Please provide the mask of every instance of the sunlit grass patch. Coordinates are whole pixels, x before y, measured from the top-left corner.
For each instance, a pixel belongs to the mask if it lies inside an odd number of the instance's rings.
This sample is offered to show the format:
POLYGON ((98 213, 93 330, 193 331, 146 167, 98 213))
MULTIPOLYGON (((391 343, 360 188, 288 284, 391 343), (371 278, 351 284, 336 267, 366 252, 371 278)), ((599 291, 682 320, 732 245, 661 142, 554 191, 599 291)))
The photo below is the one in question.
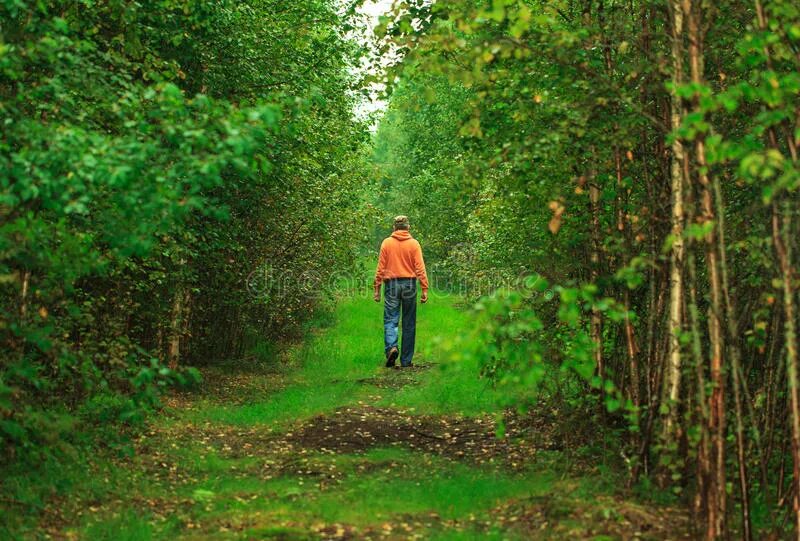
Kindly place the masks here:
POLYGON ((342 490, 328 492, 320 496, 314 504, 316 513, 324 520, 335 522, 361 523, 391 520, 397 515, 435 513, 442 518, 454 518, 471 513, 487 511, 504 498, 527 495, 547 488, 548 484, 540 479, 530 480, 509 476, 498 471, 477 469, 458 463, 452 462, 431 467, 423 465, 414 471, 402 470, 400 475, 394 476, 383 471, 367 475, 361 474, 350 478, 342 490))
POLYGON ((545 473, 519 475, 491 467, 478 468, 452 460, 396 448, 378 448, 363 454, 351 455, 320 454, 308 457, 308 462, 270 480, 254 476, 235 479, 229 476, 216 476, 182 487, 181 494, 197 500, 190 517, 203 529, 213 530, 221 523, 238 525, 251 531, 263 531, 269 525, 253 522, 254 516, 267 523, 276 523, 291 517, 293 524, 345 524, 362 529, 377 526, 383 523, 413 520, 430 523, 435 529, 443 521, 471 515, 482 517, 506 498, 539 496, 549 491, 556 477, 545 473), (329 483, 326 472, 334 472, 335 481, 329 483))
POLYGON ((344 403, 347 403, 362 390, 358 384, 346 381, 335 383, 329 383, 323 387, 302 383, 296 383, 252 403, 237 405, 230 405, 214 403, 206 403, 181 415, 181 420, 195 423, 210 422, 242 426, 257 425, 283 425, 332 410, 344 403))
MULTIPOLYGON (((312 334, 305 343, 289 351, 284 362, 298 368, 286 374, 282 387, 261 397, 251 395, 251 400, 243 404, 220 403, 213 400, 198 402, 191 410, 174 412, 180 419, 196 423, 206 421, 236 425, 271 424, 300 420, 361 401, 378 405, 412 408, 421 413, 475 415, 496 409, 497 396, 487 381, 479 377, 479 368, 476 361, 456 363, 449 360, 449 353, 470 323, 471 314, 456 308, 459 297, 433 294, 430 302, 418 307, 417 354, 414 362, 421 368, 412 372, 403 372, 386 369, 383 364, 382 306, 369 299, 356 297, 343 299, 340 303, 332 323, 323 333, 312 334), (390 394, 369 384, 371 377, 390 385, 395 379, 401 388, 390 394)), ((263 377, 253 373, 252 378, 263 377)))
POLYGON ((159 538, 168 532, 164 530, 172 530, 172 528, 165 528, 160 531, 154 526, 148 515, 142 515, 132 510, 126 510, 118 515, 89 524, 85 531, 85 538, 100 541, 149 541, 156 539, 156 535, 160 534, 159 538))

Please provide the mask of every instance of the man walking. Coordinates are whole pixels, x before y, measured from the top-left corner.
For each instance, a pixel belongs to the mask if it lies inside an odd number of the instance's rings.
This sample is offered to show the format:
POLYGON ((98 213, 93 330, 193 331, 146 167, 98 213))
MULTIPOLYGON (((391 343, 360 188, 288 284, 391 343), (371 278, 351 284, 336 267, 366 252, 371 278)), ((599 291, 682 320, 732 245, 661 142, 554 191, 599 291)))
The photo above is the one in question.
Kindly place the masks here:
POLYGON ((398 325, 402 311, 402 353, 400 357, 401 367, 411 367, 415 343, 416 311, 416 284, 418 279, 422 289, 420 303, 426 303, 428 298, 428 283, 425 266, 419 242, 411 237, 408 217, 400 215, 394 218, 393 234, 382 242, 374 284, 374 300, 380 303, 380 285, 384 283, 384 332, 386 367, 394 367, 398 354, 398 325))

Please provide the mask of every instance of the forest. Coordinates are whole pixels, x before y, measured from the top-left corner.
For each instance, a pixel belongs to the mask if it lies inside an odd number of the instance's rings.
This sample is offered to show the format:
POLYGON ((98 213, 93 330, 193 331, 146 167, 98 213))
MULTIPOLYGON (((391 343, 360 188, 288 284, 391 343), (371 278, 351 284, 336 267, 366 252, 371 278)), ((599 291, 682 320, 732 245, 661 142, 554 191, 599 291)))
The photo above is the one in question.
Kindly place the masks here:
POLYGON ((800 539, 800 388, 798 370, 800 187, 800 4, 790 0, 293 0, 36 0, 0 0, 0 528, 7 539, 800 539), (432 296, 418 311, 417 359, 413 370, 386 370, 381 353, 382 311, 368 292, 381 244, 397 214, 408 215, 428 266, 432 296))

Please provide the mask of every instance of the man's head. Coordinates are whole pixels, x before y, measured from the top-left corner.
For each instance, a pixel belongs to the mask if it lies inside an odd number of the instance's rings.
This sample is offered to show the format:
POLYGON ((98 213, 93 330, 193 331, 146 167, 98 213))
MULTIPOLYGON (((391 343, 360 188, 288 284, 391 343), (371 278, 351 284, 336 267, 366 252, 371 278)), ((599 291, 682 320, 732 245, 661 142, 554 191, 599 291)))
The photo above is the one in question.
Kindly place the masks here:
POLYGON ((408 217, 404 215, 399 215, 394 218, 393 230, 409 230, 410 226, 408 217))

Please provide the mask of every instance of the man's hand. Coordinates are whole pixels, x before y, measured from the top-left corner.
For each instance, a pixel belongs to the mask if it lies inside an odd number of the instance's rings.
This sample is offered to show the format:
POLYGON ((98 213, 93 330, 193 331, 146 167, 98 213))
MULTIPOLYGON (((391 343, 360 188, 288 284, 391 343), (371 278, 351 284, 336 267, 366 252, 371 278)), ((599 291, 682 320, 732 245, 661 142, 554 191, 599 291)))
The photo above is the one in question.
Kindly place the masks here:
POLYGON ((374 294, 374 301, 380 303, 381 299, 381 296, 380 289, 375 289, 374 294))
POLYGON ((427 302, 428 298, 428 293, 427 291, 423 291, 421 295, 420 301, 423 305, 424 304, 427 302))

